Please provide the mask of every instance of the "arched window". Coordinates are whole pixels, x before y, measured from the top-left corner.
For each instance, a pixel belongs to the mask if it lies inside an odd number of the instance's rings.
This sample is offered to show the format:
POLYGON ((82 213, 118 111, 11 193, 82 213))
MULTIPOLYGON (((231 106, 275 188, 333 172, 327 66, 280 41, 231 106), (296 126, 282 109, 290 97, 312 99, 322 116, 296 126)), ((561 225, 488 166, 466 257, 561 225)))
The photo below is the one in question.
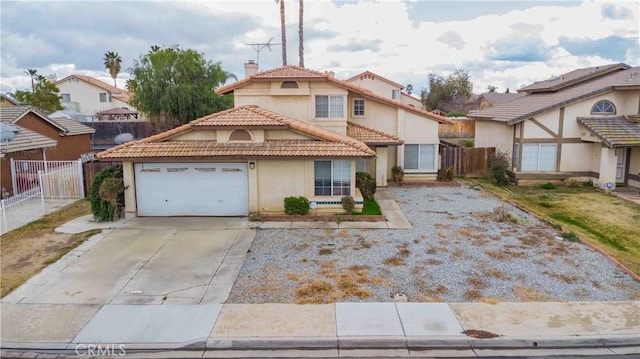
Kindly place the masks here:
POLYGON ((251 141, 252 137, 250 133, 244 130, 235 130, 230 134, 229 139, 229 141, 251 141))
POLYGON ((602 115, 616 114, 616 109, 614 105, 614 104, 609 101, 605 100, 600 100, 602 101, 599 101, 593 106, 591 110, 591 114, 604 114, 602 115))
POLYGON ((281 88, 285 89, 286 88, 299 88, 298 83, 294 81, 283 81, 281 85, 281 88))

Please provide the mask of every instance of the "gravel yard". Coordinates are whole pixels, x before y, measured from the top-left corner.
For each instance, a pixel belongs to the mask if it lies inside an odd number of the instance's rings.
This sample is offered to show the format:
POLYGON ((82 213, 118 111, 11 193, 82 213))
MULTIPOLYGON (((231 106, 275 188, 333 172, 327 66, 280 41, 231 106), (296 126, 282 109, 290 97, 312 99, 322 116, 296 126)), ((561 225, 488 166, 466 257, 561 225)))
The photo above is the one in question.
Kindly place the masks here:
POLYGON ((409 230, 347 230, 341 229, 291 230, 271 229, 258 232, 229 296, 228 303, 318 303, 358 301, 393 301, 393 294, 402 293, 412 302, 435 301, 441 302, 552 301, 591 301, 640 300, 640 284, 599 254, 585 245, 560 239, 556 230, 479 188, 464 183, 461 187, 389 187, 390 191, 414 227, 409 230))

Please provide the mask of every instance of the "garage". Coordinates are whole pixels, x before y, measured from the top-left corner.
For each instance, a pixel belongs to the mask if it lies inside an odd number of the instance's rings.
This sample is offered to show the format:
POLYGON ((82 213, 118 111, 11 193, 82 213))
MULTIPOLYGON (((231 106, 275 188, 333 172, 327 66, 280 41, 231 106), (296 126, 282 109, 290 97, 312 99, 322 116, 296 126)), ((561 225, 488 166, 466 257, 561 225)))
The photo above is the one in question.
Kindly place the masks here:
POLYGON ((136 200, 138 216, 248 216, 248 180, 246 163, 135 163, 136 200))

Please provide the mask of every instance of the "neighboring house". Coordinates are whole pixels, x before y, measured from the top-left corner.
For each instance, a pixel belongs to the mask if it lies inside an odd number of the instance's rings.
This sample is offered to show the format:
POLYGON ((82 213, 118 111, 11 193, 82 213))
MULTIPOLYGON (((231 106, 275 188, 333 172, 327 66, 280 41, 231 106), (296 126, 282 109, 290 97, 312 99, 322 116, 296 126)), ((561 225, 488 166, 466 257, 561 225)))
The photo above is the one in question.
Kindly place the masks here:
POLYGON ((151 136, 157 133, 152 124, 146 121, 98 121, 85 124, 96 130, 92 137, 91 148, 92 152, 102 151, 113 147, 122 143, 142 139, 151 136))
POLYGON ((393 165, 404 165, 407 178, 434 178, 438 168, 438 123, 450 120, 388 98, 383 97, 356 85, 336 79, 330 74, 293 66, 287 66, 257 73, 257 64, 246 64, 248 78, 217 89, 218 94, 234 93, 235 108, 198 119, 177 128, 137 141, 126 143, 97 154, 99 159, 123 161, 125 192, 125 211, 128 216, 218 215, 247 215, 253 212, 283 212, 283 198, 290 196, 304 196, 317 204, 316 212, 340 211, 342 196, 353 196, 359 208, 364 201, 355 186, 355 170, 365 170, 373 174, 380 186, 386 185, 393 165))
POLYGON ((381 76, 369 71, 365 71, 344 81, 361 87, 363 87, 380 96, 395 100, 418 108, 423 108, 423 105, 419 99, 414 97, 402 91, 406 87, 381 76))
POLYGON ((3 119, 0 123, 0 190, 3 197, 12 194, 13 182, 10 163, 11 159, 18 160, 43 160, 45 157, 45 150, 56 146, 57 141, 53 139, 18 125, 12 123, 3 119))
POLYGON ((9 96, 4 94, 0 94, 0 107, 13 107, 18 106, 18 102, 14 99, 9 96))
POLYGON ((70 75, 56 82, 60 92, 62 105, 65 109, 77 111, 87 116, 95 116, 98 112, 114 108, 119 108, 126 107, 135 111, 129 104, 129 92, 92 77, 83 75, 70 75))
POLYGON ((9 107, 0 109, 0 120, 18 125, 52 139, 58 142, 54 148, 47 149, 46 154, 46 160, 78 160, 82 154, 90 152, 91 135, 95 130, 76 121, 64 118, 60 118, 52 119, 36 110, 30 107, 19 106, 15 107, 9 107))
POLYGON ((77 111, 71 110, 59 110, 47 115, 49 118, 54 119, 63 118, 73 120, 79 122, 87 122, 88 119, 87 116, 77 111))
POLYGON ((477 110, 482 110, 490 107, 500 105, 509 102, 526 95, 525 93, 506 93, 489 92, 478 95, 478 99, 474 99, 478 104, 477 110))
POLYGON ((640 67, 631 67, 624 63, 579 69, 551 79, 534 83, 519 90, 524 96, 503 104, 472 112, 468 116, 476 119, 475 147, 496 147, 510 153, 514 170, 518 179, 563 179, 570 178, 591 179, 602 188, 623 184, 640 187, 640 78, 640 67))

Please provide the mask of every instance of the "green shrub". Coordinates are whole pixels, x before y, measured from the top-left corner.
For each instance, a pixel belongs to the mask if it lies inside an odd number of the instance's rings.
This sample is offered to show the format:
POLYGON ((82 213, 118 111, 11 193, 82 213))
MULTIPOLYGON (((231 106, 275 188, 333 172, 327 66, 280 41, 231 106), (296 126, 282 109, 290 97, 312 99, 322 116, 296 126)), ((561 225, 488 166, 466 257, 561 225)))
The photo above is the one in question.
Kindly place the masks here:
POLYGON ((593 182, 590 178, 589 180, 582 182, 583 187, 593 187, 593 182))
POLYGON ((448 182, 453 181, 455 174, 455 169, 452 167, 449 167, 445 168, 440 168, 437 173, 437 181, 443 181, 448 182))
POLYGON ((392 177, 393 181, 397 183, 401 183, 403 180, 404 175, 404 171, 402 167, 397 165, 392 167, 392 177))
POLYGON ((364 172, 356 172, 356 186, 360 191, 364 199, 369 199, 373 198, 377 188, 377 184, 375 179, 368 173, 364 172))
POLYGON ((507 172, 510 168, 510 161, 509 156, 506 152, 497 150, 495 153, 490 156, 490 160, 492 173, 496 181, 499 186, 504 186, 509 184, 509 178, 507 172))
POLYGON ((355 206, 355 200, 350 196, 346 196, 341 198, 341 200, 342 206, 346 213, 347 214, 352 214, 354 210, 355 206))
POLYGON ((580 186, 581 185, 579 181, 577 179, 573 178, 572 178, 567 181, 566 185, 571 188, 576 188, 580 186))
POLYGON ((305 215, 309 213, 310 203, 308 199, 302 196, 299 197, 292 196, 284 198, 284 205, 285 213, 289 215, 305 215))
POLYGON ((472 148, 474 147, 474 141, 472 140, 463 140, 461 144, 463 147, 472 148))
POLYGON ((556 187, 553 183, 549 182, 545 183, 546 184, 541 185, 541 188, 544 189, 549 190, 556 189, 556 187))
POLYGON ((575 233, 571 232, 562 232, 564 233, 560 233, 560 237, 562 237, 565 241, 574 242, 578 242, 579 244, 580 240, 579 238, 575 233))
POLYGON ((123 213, 124 201, 124 193, 125 187, 123 181, 123 177, 122 166, 118 165, 108 167, 99 172, 94 178, 92 186, 90 190, 90 199, 93 216, 97 222, 113 221, 121 217, 123 213))

